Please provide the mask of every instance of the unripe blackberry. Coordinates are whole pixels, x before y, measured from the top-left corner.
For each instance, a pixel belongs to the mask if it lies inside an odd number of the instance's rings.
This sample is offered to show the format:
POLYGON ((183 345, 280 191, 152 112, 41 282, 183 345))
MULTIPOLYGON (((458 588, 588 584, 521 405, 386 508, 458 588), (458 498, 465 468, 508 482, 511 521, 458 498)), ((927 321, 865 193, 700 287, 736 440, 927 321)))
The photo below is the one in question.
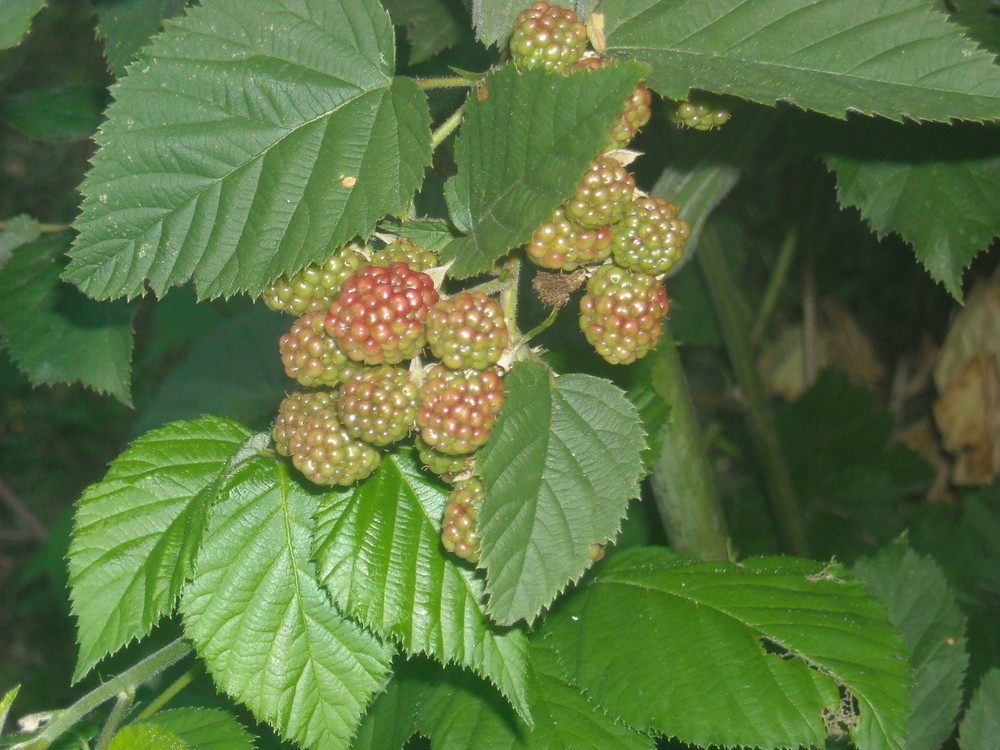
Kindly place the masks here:
POLYGON ((418 408, 418 390, 405 368, 384 365, 372 368, 361 368, 339 388, 336 398, 336 411, 341 424, 351 436, 377 446, 385 446, 403 439, 413 426, 418 408))
POLYGON ((603 156, 596 159, 582 178, 575 193, 563 206, 566 218, 584 228, 593 229, 615 224, 623 218, 630 205, 635 186, 634 178, 615 158, 603 156))
POLYGON ((272 434, 277 452, 286 456, 290 456, 289 442, 293 433, 303 425, 308 417, 319 410, 332 407, 334 403, 334 394, 327 390, 305 390, 295 392, 285 397, 279 406, 276 420, 272 430, 272 434))
POLYGON ((601 262, 611 255, 611 230, 606 227, 591 230, 582 228, 567 219, 561 206, 555 210, 551 220, 538 228, 526 248, 527 255, 538 265, 551 270, 572 271, 582 266, 601 262))
POLYGON ((659 281, 651 275, 633 271, 611 264, 600 267, 588 281, 586 292, 581 300, 580 326, 586 338, 603 358, 612 364, 628 364, 646 355, 656 344, 662 335, 664 318, 668 308, 666 293, 659 281))
MULTIPOLYGON (((628 145, 642 127, 647 124, 651 116, 651 103, 652 97, 650 89, 639 83, 626 102, 621 113, 611 128, 610 139, 607 149, 622 148, 628 145)), ((593 70, 612 65, 609 61, 596 57, 584 57, 574 65, 574 69, 586 69, 593 70)))
POLYGON ((407 263, 415 271, 424 271, 437 265, 439 261, 438 254, 421 245, 401 237, 398 237, 385 247, 375 253, 372 258, 372 265, 387 267, 390 263, 399 262, 407 263))
POLYGON ((502 307, 495 300, 480 292, 468 292, 464 291, 438 301, 431 309, 426 319, 427 339, 431 351, 446 367, 456 370, 470 368, 480 370, 490 367, 499 360, 509 340, 508 330, 502 307))
POLYGON ((544 2, 535 2, 531 7, 521 12, 515 22, 510 43, 511 57, 519 70, 539 68, 555 72, 567 72, 580 58, 587 46, 587 33, 586 28, 574 11, 544 2))
POLYGON ((361 267, 364 259, 359 253, 360 247, 354 243, 336 251, 324 262, 310 265, 291 275, 281 277, 264 290, 262 298, 270 309, 299 316, 312 311, 326 310, 335 298, 343 282, 361 267))
POLYGON ((422 466, 440 477, 447 482, 453 481, 454 477, 469 469, 473 455, 468 454, 460 455, 454 455, 443 453, 428 445, 418 434, 414 439, 414 444, 417 450, 422 466))
POLYGON ((288 446, 292 461, 296 468, 312 482, 319 485, 351 485, 370 475, 380 463, 380 455, 374 448, 351 437, 340 423, 333 408, 323 408, 310 415, 301 426, 292 433, 288 446))
POLYGON ((426 444, 442 453, 458 455, 471 453, 486 443, 498 413, 503 405, 503 384, 500 375, 495 370, 469 371, 455 371, 437 364, 430 371, 420 389, 421 405, 417 417, 417 424, 421 431, 421 436, 426 444))
POLYGON ((693 99, 678 102, 668 115, 668 119, 677 124, 698 130, 710 130, 726 123, 730 118, 730 112, 718 104, 707 100, 691 98, 693 99))
POLYGON ((383 364, 395 364, 418 355, 426 344, 424 320, 430 308, 439 298, 432 279, 424 273, 413 271, 407 263, 395 262, 384 268, 370 265, 363 268, 344 283, 325 320, 326 330, 337 342, 350 359, 372 365, 383 364))
POLYGON ((676 205, 660 197, 647 197, 634 200, 624 219, 612 228, 614 261, 621 266, 653 275, 663 273, 672 267, 682 256, 690 231, 689 225, 677 215, 678 209, 676 205))
POLYGON ((325 329, 324 324, 326 316, 325 312, 310 312, 296 320, 289 332, 279 339, 279 350, 286 374, 306 387, 326 386, 331 387, 341 382, 357 369, 358 365, 351 361, 325 329))
POLYGON ((472 477, 458 481, 448 495, 448 500, 443 513, 441 539, 445 549, 470 562, 478 562, 480 557, 480 543, 477 535, 478 507, 485 494, 485 487, 480 477, 472 477))

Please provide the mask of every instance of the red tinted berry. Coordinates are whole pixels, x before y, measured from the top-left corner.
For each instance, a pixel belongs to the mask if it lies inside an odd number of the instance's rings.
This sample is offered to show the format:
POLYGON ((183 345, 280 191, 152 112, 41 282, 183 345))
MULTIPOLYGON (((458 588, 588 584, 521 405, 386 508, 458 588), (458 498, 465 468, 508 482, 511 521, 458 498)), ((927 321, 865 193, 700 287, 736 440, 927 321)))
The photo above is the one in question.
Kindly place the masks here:
POLYGON ((431 369, 420 389, 421 405, 417 417, 417 424, 421 431, 421 436, 427 445, 443 453, 457 455, 471 453, 487 442, 498 412, 503 405, 503 386, 501 376, 493 370, 473 371, 455 371, 438 364, 431 369))
POLYGON ((325 408, 312 413, 291 435, 288 447, 294 466, 312 482, 319 485, 351 485, 370 475, 378 466, 380 459, 378 452, 368 445, 351 437, 337 419, 334 409, 325 408))
POLYGON ((648 197, 634 200, 624 219, 612 229, 614 261, 620 266, 654 275, 667 271, 681 258, 690 232, 689 224, 677 216, 678 209, 676 205, 660 197, 648 197))
POLYGON ((412 241, 399 237, 382 249, 376 252, 372 258, 372 265, 387 267, 390 263, 399 262, 405 262, 415 271, 424 271, 437 265, 439 260, 436 253, 412 241))
POLYGON ((413 426, 418 407, 418 390, 406 369, 392 366, 380 366, 372 368, 361 368, 339 388, 336 398, 336 408, 340 422, 351 436, 377 446, 385 446, 403 439, 413 426))
POLYGON ((485 495, 485 486, 479 477, 471 477, 457 482, 448 496, 448 500, 443 513, 441 539, 445 549, 470 562, 478 562, 480 555, 480 543, 476 534, 479 504, 485 495))
POLYGON ((344 281, 362 266, 363 258, 359 253, 360 247, 352 244, 339 249, 324 262, 307 266, 291 276, 283 276, 269 286, 263 293, 262 297, 265 303, 270 309, 299 316, 311 311, 325 311, 333 301, 344 281))
POLYGON ((277 417, 272 432, 277 452, 286 456, 290 455, 289 442, 292 434, 303 425, 306 419, 314 413, 322 409, 332 407, 334 402, 334 397, 332 391, 320 390, 305 390, 289 394, 279 405, 277 417))
POLYGON ((428 343, 432 353, 447 367, 456 370, 469 368, 483 370, 497 362, 508 342, 509 336, 502 307, 490 297, 480 292, 460 292, 450 297, 439 301, 431 308, 426 321, 428 343))
POLYGON ((584 52, 587 44, 587 30, 574 11, 544 2, 535 2, 531 7, 521 12, 515 22, 510 43, 511 56, 516 66, 521 70, 540 68, 556 72, 567 72, 584 52))
POLYGON ((555 212, 551 220, 536 230, 531 241, 526 247, 527 254, 537 265, 552 270, 573 271, 581 266, 601 262, 611 254, 611 230, 604 227, 592 230, 581 228, 568 220, 560 206, 555 212))
POLYGON ((668 306, 666 294, 662 286, 654 276, 606 264, 598 269, 588 282, 585 294, 581 300, 580 326, 587 339, 604 359, 613 364, 628 364, 646 355, 660 339, 668 306))
POLYGON ((426 343, 424 321, 431 306, 438 301, 439 296, 430 277, 423 273, 412 270, 408 264, 396 262, 386 267, 367 266, 347 280, 332 305, 325 321, 327 331, 352 360, 372 365, 381 364, 395 364, 418 355, 426 343))
POLYGON ((279 339, 279 351, 287 375, 306 387, 325 386, 334 386, 350 375, 358 366, 343 353, 337 343, 325 330, 324 323, 326 316, 323 312, 312 312, 300 317, 292 326, 289 332, 279 339))
POLYGON ((614 224, 622 219, 630 205, 635 185, 634 179, 620 163, 612 157, 602 156, 595 160, 582 178, 575 193, 563 206, 566 218, 584 228, 593 229, 614 224))

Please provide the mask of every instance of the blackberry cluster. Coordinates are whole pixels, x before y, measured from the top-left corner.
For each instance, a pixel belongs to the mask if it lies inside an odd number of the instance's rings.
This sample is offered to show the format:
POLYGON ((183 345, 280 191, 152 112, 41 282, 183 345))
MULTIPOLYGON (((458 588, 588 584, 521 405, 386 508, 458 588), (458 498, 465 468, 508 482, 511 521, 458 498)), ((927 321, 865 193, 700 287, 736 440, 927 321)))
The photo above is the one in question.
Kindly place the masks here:
POLYGON ((443 513, 441 538, 444 548, 461 558, 474 563, 479 561, 480 553, 479 539, 476 535, 479 505, 485 494, 485 487, 480 477, 473 476, 456 482, 450 493, 443 513))
POLYGON ((508 343, 509 337, 502 307, 490 297, 480 292, 460 292, 450 297, 439 301, 431 308, 427 318, 427 338, 432 353, 445 367, 455 370, 470 369, 483 370, 497 363, 508 343))
POLYGON ((355 243, 336 250, 324 263, 309 265, 292 275, 279 278, 265 289, 261 297, 269 308, 276 311, 301 316, 308 312, 326 310, 337 294, 343 282, 360 268, 364 259, 360 252, 361 248, 355 243))
POLYGON ((555 72, 568 72, 584 53, 587 45, 587 29, 574 12, 546 2, 539 1, 520 13, 515 22, 510 43, 511 58, 520 70, 539 68, 555 72))
POLYGON ((697 98, 692 98, 684 101, 677 102, 668 115, 669 119, 676 124, 702 131, 714 129, 726 123, 730 118, 730 112, 720 104, 709 99, 697 98))
POLYGON ((610 264, 601 266, 588 281, 585 293, 581 300, 580 326, 588 341, 604 359, 613 364, 628 364, 646 355, 658 342, 662 334, 662 321, 668 311, 668 302, 664 288, 655 276, 610 264))
POLYGON ((441 364, 432 367, 420 389, 421 403, 416 419, 422 439, 427 445, 444 454, 459 456, 472 453, 487 442, 497 415, 503 405, 504 395, 501 375, 495 370, 452 370, 441 364))

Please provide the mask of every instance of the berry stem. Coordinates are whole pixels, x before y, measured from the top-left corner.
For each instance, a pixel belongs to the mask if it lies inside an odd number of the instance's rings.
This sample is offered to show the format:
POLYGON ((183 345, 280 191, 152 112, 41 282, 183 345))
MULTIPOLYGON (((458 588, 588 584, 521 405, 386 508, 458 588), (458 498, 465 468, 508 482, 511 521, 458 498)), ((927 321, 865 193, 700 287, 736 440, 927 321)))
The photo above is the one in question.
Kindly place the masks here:
POLYGON ((478 85, 480 79, 474 79, 458 76, 449 76, 447 77, 432 77, 420 79, 415 79, 418 86, 424 90, 428 90, 446 88, 454 88, 465 87, 470 88, 478 85))
POLYGON ((533 339, 553 324, 561 308, 555 306, 550 312, 546 319, 526 333, 523 336, 521 340, 524 342, 529 341, 533 339))
POLYGON ((116 697, 116 701, 102 728, 95 750, 107 750, 119 727, 134 699, 134 688, 130 688, 119 693, 116 697))
POLYGON ((431 148, 433 152, 459 125, 464 115, 465 104, 463 104, 436 129, 433 132, 431 136, 431 148))
POLYGON ((717 233, 709 226, 702 235, 697 254, 724 337, 731 364, 738 383, 747 424, 764 478, 772 514, 782 546, 789 554, 808 558, 808 545, 803 521, 787 461, 757 372, 743 310, 747 306, 742 290, 733 280, 717 233))
POLYGON ((651 357, 649 372, 651 384, 657 395, 670 406, 670 417, 662 432, 662 449, 652 469, 650 484, 670 545, 679 553, 703 560, 723 560, 729 558, 729 543, 724 516, 687 383, 675 341, 668 326, 664 321, 663 337, 651 357))
POLYGON ((200 664, 196 664, 186 671, 157 696, 154 700, 133 719, 132 723, 144 721, 155 714, 194 680, 202 671, 200 664))

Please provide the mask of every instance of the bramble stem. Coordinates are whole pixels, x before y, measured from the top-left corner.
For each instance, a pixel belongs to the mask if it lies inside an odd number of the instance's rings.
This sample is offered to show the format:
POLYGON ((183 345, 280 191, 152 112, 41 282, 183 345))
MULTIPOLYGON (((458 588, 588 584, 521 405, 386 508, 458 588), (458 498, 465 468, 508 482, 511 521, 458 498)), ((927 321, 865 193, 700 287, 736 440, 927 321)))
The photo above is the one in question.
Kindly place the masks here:
POLYGON ((549 327, 554 323, 561 307, 554 307, 545 320, 523 335, 522 341, 530 341, 549 327))
POLYGON ((107 750, 123 719, 134 698, 134 690, 128 690, 118 694, 115 705, 112 709, 103 727, 96 746, 95 750, 107 750))
POLYGON ((802 557, 808 557, 806 534, 790 472, 753 358, 745 318, 741 311, 747 308, 742 291, 732 278, 717 233, 709 226, 702 235, 697 254, 724 337, 731 364, 742 395, 746 420, 764 477, 772 514, 782 547, 789 553, 802 557))
POLYGON ((456 88, 465 87, 470 88, 478 85, 480 79, 473 79, 457 76, 450 76, 448 77, 432 77, 420 79, 415 79, 418 86, 422 89, 426 90, 446 88, 456 88))
POLYGON ((196 664, 181 675, 136 716, 133 722, 145 721, 156 713, 183 689, 192 682, 200 671, 200 665, 196 664))
POLYGON ((787 232, 781 246, 777 262, 768 282, 766 290, 749 335, 752 342, 758 342, 773 314, 779 296, 785 285, 790 268, 798 247, 798 232, 793 226, 787 232))
POLYGON ((435 150, 459 125, 464 115, 464 111, 465 105, 463 104, 438 127, 431 135, 431 151, 435 150))
POLYGON ((662 432, 663 445, 650 477, 651 488, 671 547, 681 554, 704 560, 723 560, 729 557, 729 545, 724 516, 717 492, 679 355, 668 325, 664 322, 664 332, 660 344, 652 355, 651 383, 656 393, 670 408, 669 419, 662 432))

